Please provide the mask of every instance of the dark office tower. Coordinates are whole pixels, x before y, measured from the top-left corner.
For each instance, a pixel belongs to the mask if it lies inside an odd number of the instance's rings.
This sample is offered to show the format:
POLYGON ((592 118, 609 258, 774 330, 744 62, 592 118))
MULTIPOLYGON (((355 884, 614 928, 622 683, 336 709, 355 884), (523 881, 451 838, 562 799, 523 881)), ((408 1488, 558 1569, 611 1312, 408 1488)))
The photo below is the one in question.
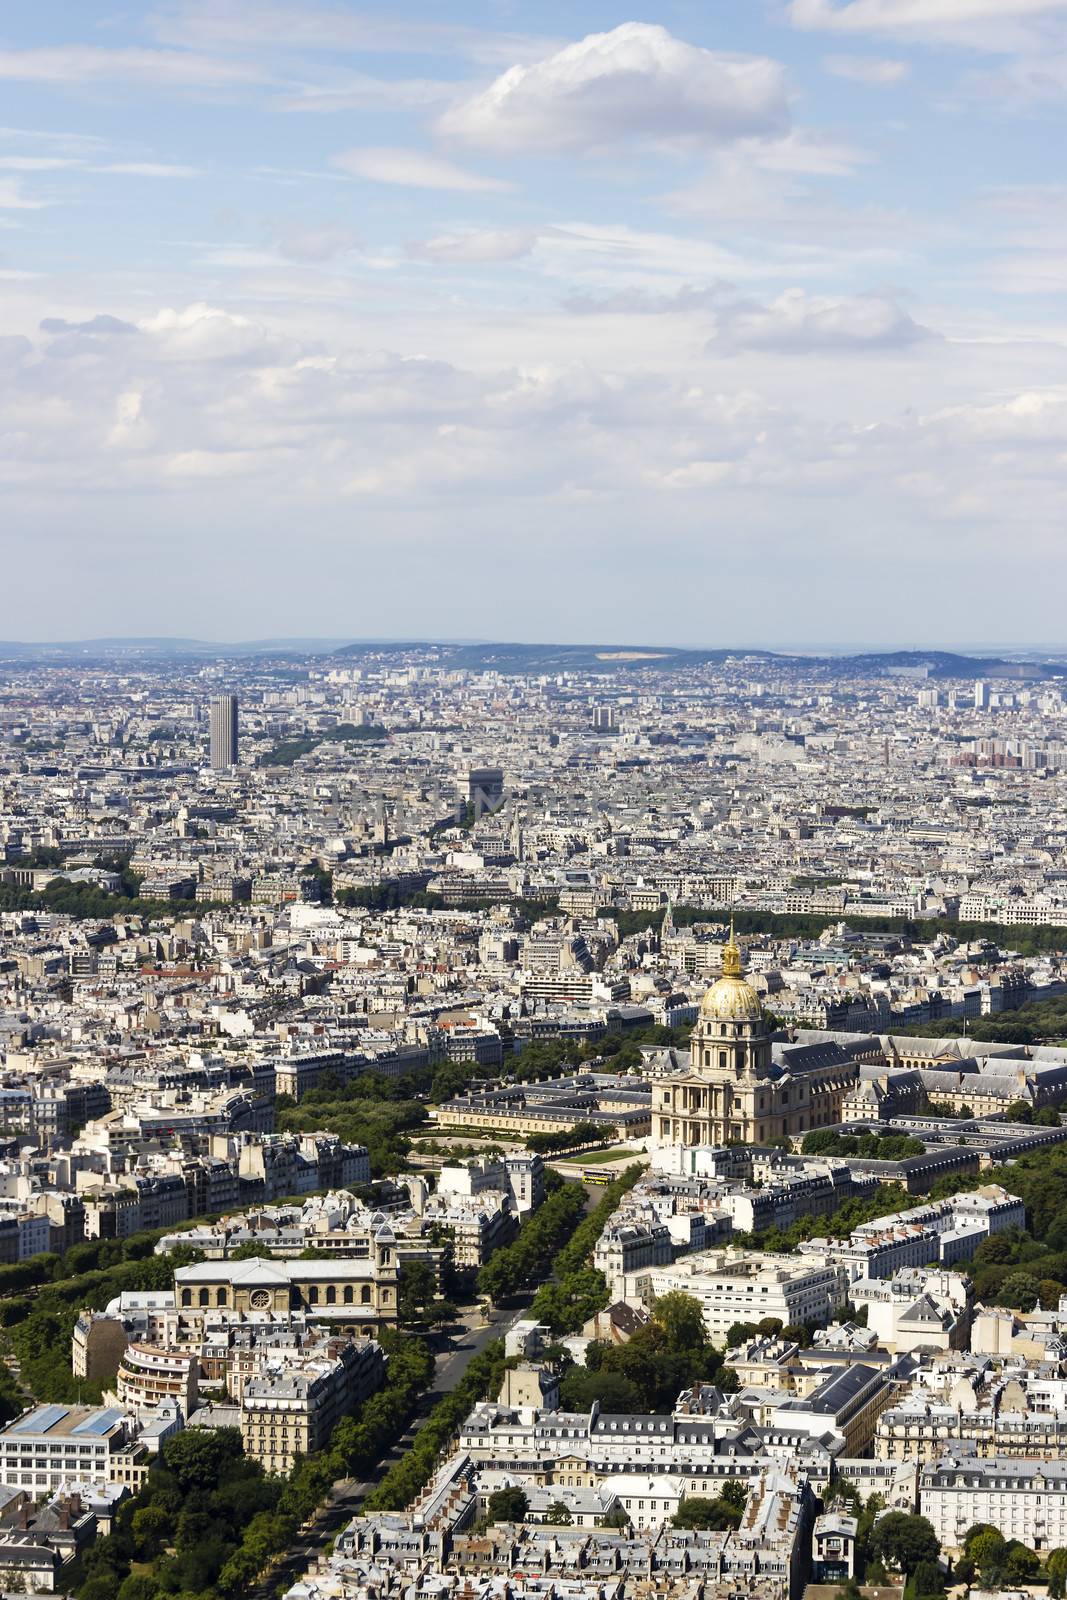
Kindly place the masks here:
POLYGON ((233 695, 225 694, 212 698, 210 710, 210 766, 216 770, 222 770, 235 766, 238 760, 238 698, 233 695))

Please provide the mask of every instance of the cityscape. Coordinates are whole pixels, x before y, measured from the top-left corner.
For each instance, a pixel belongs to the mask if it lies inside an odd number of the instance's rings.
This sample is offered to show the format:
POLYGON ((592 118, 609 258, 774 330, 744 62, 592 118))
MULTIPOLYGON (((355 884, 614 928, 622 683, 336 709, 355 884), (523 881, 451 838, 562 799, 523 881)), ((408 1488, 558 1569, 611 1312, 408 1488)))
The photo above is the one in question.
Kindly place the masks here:
POLYGON ((45 0, 0 11, 0 1600, 1067 1600, 1067 545, 1067 0, 652 0, 638 13, 601 0, 45 0))
POLYGON ((0 649, 0 1317, 0 1589, 138 1600, 183 1593, 350 1600, 405 1591, 618 1600, 648 1593, 770 1600, 1063 1586, 1067 1560, 1067 1070, 1066 661, 912 652, 862 655, 377 643, 245 651, 117 642, 0 649))

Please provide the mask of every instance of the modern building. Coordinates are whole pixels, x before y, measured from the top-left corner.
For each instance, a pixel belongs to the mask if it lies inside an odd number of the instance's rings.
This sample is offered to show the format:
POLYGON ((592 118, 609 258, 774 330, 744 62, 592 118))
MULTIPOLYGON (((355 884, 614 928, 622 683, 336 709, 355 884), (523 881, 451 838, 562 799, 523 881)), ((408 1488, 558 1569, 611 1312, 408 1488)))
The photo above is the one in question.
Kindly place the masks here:
POLYGON ((223 770, 237 766, 239 752, 238 729, 238 698, 231 694, 221 694, 212 699, 210 709, 210 766, 216 770, 223 770))
POLYGON ((35 1499, 59 1489, 63 1484, 80 1481, 107 1482, 114 1476, 112 1458, 127 1447, 130 1436, 130 1421, 125 1412, 116 1408, 70 1407, 56 1404, 34 1407, 0 1431, 0 1485, 23 1489, 35 1499))

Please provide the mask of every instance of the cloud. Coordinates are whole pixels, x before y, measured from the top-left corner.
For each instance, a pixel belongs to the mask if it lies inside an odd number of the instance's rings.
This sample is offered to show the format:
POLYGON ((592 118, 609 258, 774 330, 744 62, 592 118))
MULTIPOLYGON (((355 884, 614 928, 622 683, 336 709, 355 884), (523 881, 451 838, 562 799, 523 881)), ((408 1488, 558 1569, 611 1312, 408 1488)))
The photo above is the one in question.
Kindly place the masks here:
POLYGON ((837 54, 828 56, 823 63, 825 70, 832 76, 874 87, 889 87, 900 83, 908 77, 910 70, 908 63, 894 59, 837 54))
POLYGON ((330 114, 347 111, 384 111, 417 110, 442 105, 455 95, 455 83, 449 80, 376 78, 364 73, 346 73, 340 78, 323 83, 306 82, 278 97, 274 102, 277 109, 287 112, 330 114))
POLYGON ((794 129, 782 138, 749 142, 744 150, 753 166, 763 171, 818 176, 851 176, 868 157, 854 146, 841 143, 811 130, 794 129))
POLYGON ((264 81, 259 68, 241 61, 228 61, 196 53, 131 47, 109 49, 88 44, 0 51, 0 80, 57 84, 75 84, 118 81, 126 85, 138 84, 193 89, 227 88, 264 81))
POLYGON ((736 293, 736 287, 728 282, 702 286, 686 284, 673 291, 655 291, 639 288, 621 289, 606 295, 584 293, 571 295, 564 302, 567 309, 579 315, 652 315, 687 314, 696 311, 705 311, 720 305, 725 297, 736 293))
POLYGON ((415 149, 396 147, 364 147, 347 150, 333 157, 333 164, 352 175, 375 182, 428 189, 467 192, 504 192, 512 187, 506 182, 464 169, 434 154, 415 149))
POLYGON ((0 169, 7 171, 28 172, 44 172, 79 168, 83 163, 79 158, 67 157, 4 155, 0 157, 0 169))
POLYGON ((131 162, 116 162, 94 167, 90 169, 99 173, 154 178, 192 178, 202 176, 201 170, 195 167, 176 163, 129 161, 131 162))
POLYGON ((45 201, 30 197, 24 193, 21 183, 16 179, 0 179, 0 209, 19 210, 40 210, 46 205, 45 201))
MULTIPOLYGON (((559 535, 560 558, 602 560, 606 526, 618 550, 630 531, 636 552, 670 497, 662 534, 679 560, 704 547, 709 524, 744 525, 751 540, 764 533, 766 558, 789 564, 792 542, 780 538, 783 524, 803 533, 803 563, 816 566, 852 550, 859 509, 893 542, 898 566, 920 557, 952 571, 960 556, 995 555, 1012 536, 1034 560, 1059 552, 1067 452, 1067 394, 1039 383, 1003 383, 982 352, 966 405, 914 404, 919 376, 874 343, 859 382, 849 376, 854 357, 832 340, 811 353, 812 368, 781 381, 783 357, 746 368, 698 355, 681 367, 672 355, 634 362, 631 345, 606 328, 599 360, 537 358, 504 366, 422 358, 333 340, 314 343, 220 306, 196 305, 155 311, 119 333, 106 319, 56 320, 34 340, 0 340, 0 482, 29 516, 42 512, 48 537, 62 541, 71 494, 113 534, 132 504, 139 524, 194 528, 205 560, 214 554, 250 575, 267 513, 321 530, 311 549, 325 562, 355 544, 361 559, 382 546, 380 524, 355 533, 341 504, 389 507, 391 555, 417 522, 430 552, 459 507, 470 539, 455 549, 476 552, 478 517, 497 529, 504 506, 512 527, 556 525, 556 509, 607 507, 559 535)), ((922 394, 936 386, 940 362, 960 348, 939 343, 921 375, 922 394)), ((278 589, 278 604, 294 604, 289 581, 278 589)), ((945 389, 958 394, 962 369, 956 366, 945 389)), ((648 345, 665 352, 669 332, 648 345)), ((885 576, 873 557, 867 578, 885 576)))
POLYGON ((544 36, 502 31, 487 31, 458 24, 403 19, 312 4, 275 3, 271 0, 189 0, 159 9, 150 20, 154 36, 164 42, 209 51, 240 49, 322 52, 401 53, 423 56, 434 54, 458 55, 489 65, 539 59, 554 42, 544 36))
POLYGON ((529 66, 513 65, 484 90, 457 102, 437 122, 441 136, 470 148, 504 152, 592 152, 639 142, 716 144, 751 135, 784 133, 789 119, 782 67, 768 58, 715 52, 680 41, 661 26, 628 21, 610 32, 591 35, 529 66))
POLYGON ((66 334, 71 333, 97 335, 126 334, 136 333, 136 325, 107 314, 98 314, 92 318, 77 323, 61 318, 44 318, 40 324, 41 331, 51 334, 66 334))
POLYGON ((413 259, 445 264, 476 264, 511 261, 530 255, 539 237, 536 232, 497 230, 471 230, 437 236, 408 244, 407 253, 413 259))
POLYGON ((994 50, 1018 48, 1027 38, 1026 25, 1051 15, 1067 12, 1067 0, 791 0, 788 17, 797 28, 861 35, 870 33, 919 41, 952 42, 969 48, 994 50))
POLYGON ((766 305, 741 300, 718 311, 711 347, 792 352, 902 349, 934 337, 932 331, 913 320, 891 296, 876 293, 840 298, 808 295, 803 289, 790 289, 766 305))
POLYGON ((322 263, 350 253, 358 249, 361 243, 359 234, 353 229, 342 225, 326 224, 316 227, 301 227, 285 224, 276 231, 276 244, 279 252, 286 260, 308 263, 322 263))

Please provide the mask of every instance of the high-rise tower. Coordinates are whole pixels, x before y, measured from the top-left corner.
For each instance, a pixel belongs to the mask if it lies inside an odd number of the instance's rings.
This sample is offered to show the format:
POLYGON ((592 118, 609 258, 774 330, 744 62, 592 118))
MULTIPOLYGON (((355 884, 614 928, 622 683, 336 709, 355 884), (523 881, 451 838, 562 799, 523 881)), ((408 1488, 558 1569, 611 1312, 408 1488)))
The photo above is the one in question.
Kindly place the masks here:
POLYGON ((236 766, 238 759, 238 698, 231 694, 223 694, 212 698, 210 709, 210 766, 216 770, 223 770, 236 766))

